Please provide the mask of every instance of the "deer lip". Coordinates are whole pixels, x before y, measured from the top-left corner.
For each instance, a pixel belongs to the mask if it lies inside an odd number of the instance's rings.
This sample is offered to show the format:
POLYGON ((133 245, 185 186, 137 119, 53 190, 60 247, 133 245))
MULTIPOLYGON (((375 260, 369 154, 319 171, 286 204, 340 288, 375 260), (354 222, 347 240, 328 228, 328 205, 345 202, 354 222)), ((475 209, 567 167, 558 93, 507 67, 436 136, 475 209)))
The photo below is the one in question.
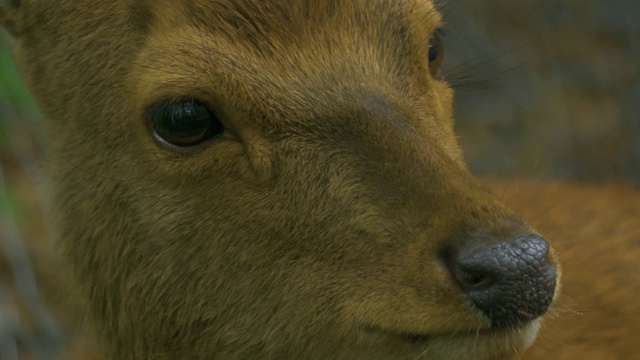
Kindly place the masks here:
POLYGON ((421 343, 429 340, 435 337, 441 337, 460 336, 464 337, 469 336, 478 337, 476 336, 490 335, 494 335, 502 333, 506 329, 496 329, 486 328, 488 329, 469 330, 471 331, 463 332, 440 333, 430 334, 423 334, 401 333, 395 333, 394 335, 408 342, 413 343, 421 343))
POLYGON ((395 338, 400 339, 406 342, 411 343, 417 344, 426 342, 432 339, 437 337, 450 336, 475 336, 493 334, 497 333, 498 331, 491 329, 483 329, 474 331, 466 332, 437 333, 431 334, 405 333, 399 332, 380 330, 379 329, 379 333, 395 338))
POLYGON ((529 322, 517 325, 501 328, 489 328, 471 329, 464 331, 462 331, 427 333, 423 334, 419 333, 405 332, 393 330, 388 330, 383 328, 372 326, 365 327, 369 333, 378 334, 383 336, 402 340, 409 343, 418 344, 424 343, 430 341, 431 339, 445 337, 473 337, 475 338, 483 336, 498 336, 510 334, 521 331, 529 326, 529 322))

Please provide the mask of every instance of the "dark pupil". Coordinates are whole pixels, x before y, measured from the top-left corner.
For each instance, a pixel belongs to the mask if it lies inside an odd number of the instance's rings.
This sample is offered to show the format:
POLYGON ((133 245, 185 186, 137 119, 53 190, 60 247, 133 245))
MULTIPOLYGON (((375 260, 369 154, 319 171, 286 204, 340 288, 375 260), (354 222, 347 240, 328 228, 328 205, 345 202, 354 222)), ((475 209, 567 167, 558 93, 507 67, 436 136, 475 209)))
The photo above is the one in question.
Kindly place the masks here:
POLYGON ((435 61, 438 57, 439 53, 440 39, 439 35, 437 33, 435 34, 434 34, 430 40, 429 47, 429 61, 431 62, 435 61))
POLYGON ((204 141, 213 136, 222 132, 223 130, 222 126, 213 115, 202 103, 191 100, 186 100, 160 105, 153 109, 151 116, 154 129, 158 136, 170 143, 179 146, 192 146, 204 141))

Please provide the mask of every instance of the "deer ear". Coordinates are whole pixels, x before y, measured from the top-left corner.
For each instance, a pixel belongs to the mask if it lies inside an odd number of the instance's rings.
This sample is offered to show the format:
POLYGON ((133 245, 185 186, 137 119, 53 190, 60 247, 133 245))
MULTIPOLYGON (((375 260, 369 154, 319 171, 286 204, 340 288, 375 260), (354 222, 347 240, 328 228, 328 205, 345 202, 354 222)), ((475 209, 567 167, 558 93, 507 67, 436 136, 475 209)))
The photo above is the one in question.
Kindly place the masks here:
POLYGON ((23 0, 0 0, 0 27, 5 28, 13 37, 18 37, 22 31, 22 20, 23 0))

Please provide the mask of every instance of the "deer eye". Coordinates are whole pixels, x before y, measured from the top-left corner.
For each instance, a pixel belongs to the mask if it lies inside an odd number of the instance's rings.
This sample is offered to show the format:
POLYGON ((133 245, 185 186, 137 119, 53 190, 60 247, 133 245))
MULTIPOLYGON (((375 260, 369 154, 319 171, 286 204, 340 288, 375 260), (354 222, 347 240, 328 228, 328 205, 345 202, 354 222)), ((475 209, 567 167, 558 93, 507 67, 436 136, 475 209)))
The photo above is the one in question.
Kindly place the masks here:
POLYGON ((440 34, 440 30, 438 30, 430 37, 429 42, 429 49, 428 53, 429 63, 429 69, 432 76, 435 76, 439 73, 444 54, 443 42, 442 42, 440 34))
POLYGON ((148 118, 155 135, 160 139, 172 145, 180 147, 189 147, 197 145, 223 133, 224 129, 223 125, 208 107, 198 100, 189 98, 161 102, 154 105, 148 110, 148 118))

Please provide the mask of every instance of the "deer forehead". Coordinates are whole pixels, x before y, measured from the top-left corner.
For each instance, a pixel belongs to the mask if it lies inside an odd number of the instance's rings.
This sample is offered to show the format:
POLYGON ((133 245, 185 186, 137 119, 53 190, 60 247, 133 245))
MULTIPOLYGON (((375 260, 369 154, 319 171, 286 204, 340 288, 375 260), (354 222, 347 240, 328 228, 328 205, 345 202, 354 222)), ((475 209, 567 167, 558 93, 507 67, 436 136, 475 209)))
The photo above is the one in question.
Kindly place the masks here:
POLYGON ((430 122, 437 128, 446 128, 438 138, 451 138, 447 120, 438 122, 433 119, 448 119, 449 90, 433 82, 429 75, 427 56, 429 37, 441 24, 441 17, 430 1, 244 1, 167 1, 147 2, 139 12, 146 23, 146 42, 134 65, 131 82, 140 108, 159 99, 188 95, 206 98, 222 113, 233 113, 239 106, 247 111, 257 110, 267 119, 276 122, 271 127, 299 121, 306 123, 313 118, 335 118, 357 108, 387 108, 402 116, 405 122, 430 122), (427 115, 417 115, 416 109, 426 110, 427 115))

